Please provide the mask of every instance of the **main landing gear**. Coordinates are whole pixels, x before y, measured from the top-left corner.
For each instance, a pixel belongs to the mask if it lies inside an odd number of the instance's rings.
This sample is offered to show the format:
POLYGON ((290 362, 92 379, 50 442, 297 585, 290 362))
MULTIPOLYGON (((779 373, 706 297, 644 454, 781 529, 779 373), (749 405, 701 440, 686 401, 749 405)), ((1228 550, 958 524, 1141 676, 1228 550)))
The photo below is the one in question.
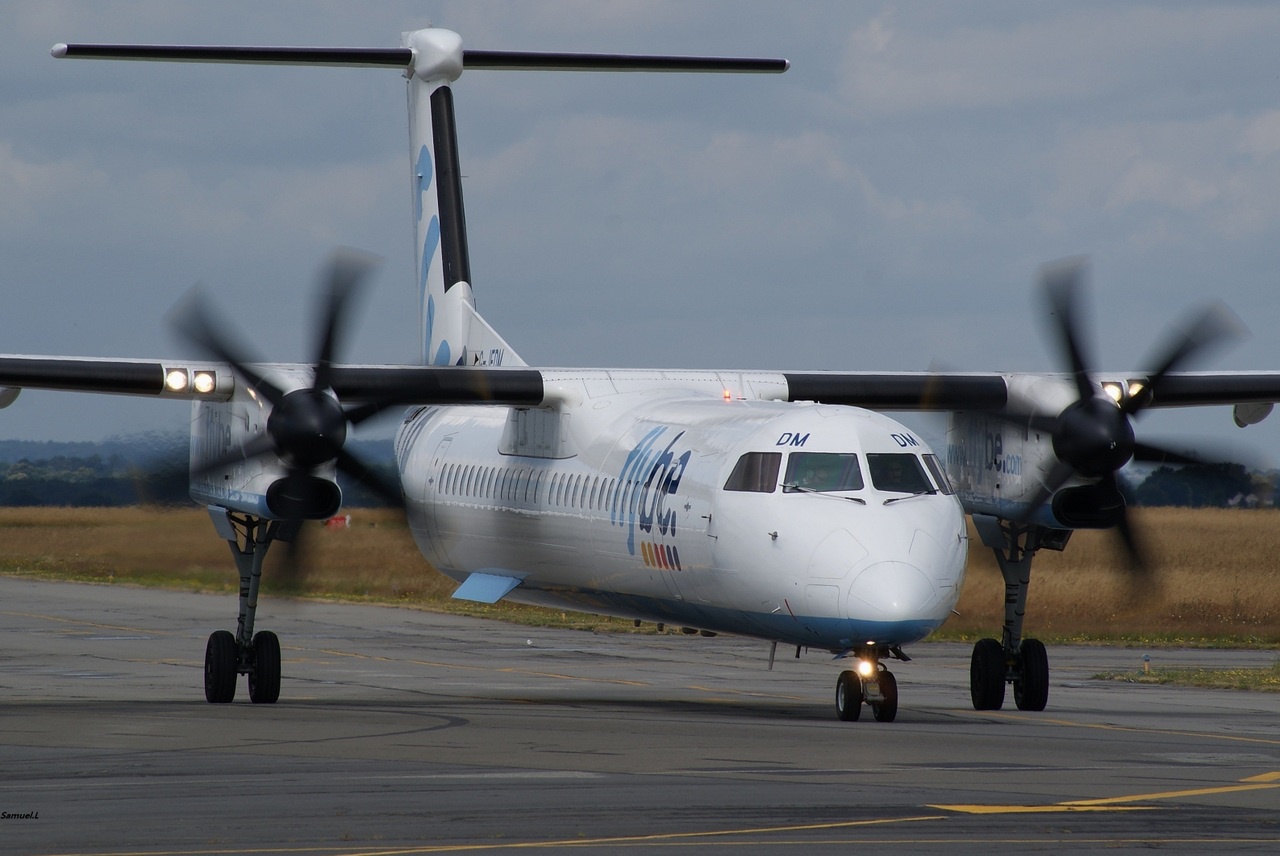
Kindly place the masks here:
POLYGON ((1012 683, 1017 708, 1026 711, 1042 711, 1046 707, 1049 688, 1049 667, 1045 646, 1037 640, 1021 638, 1033 556, 1040 549, 1063 550, 1072 532, 1033 525, 1022 525, 983 515, 973 515, 974 523, 984 545, 993 549, 1005 583, 1005 615, 1001 641, 986 637, 975 644, 971 658, 970 685, 972 702, 975 710, 999 710, 1004 704, 1006 683, 1012 683))
MULTIPOLYGON (((892 722, 896 717, 898 706, 898 690, 895 676, 880 661, 880 656, 891 652, 868 649, 859 653, 856 669, 843 671, 837 680, 835 697, 837 717, 843 721, 857 721, 860 717, 864 701, 871 709, 874 717, 878 722, 892 722)), ((903 662, 910 659, 896 648, 891 653, 903 662)))
POLYGON ((291 541, 296 534, 300 521, 265 520, 256 516, 240 514, 212 506, 209 511, 219 535, 229 542, 240 577, 238 626, 235 634, 225 630, 216 631, 209 638, 206 649, 204 676, 205 696, 208 703, 229 703, 234 700, 239 674, 247 675, 250 701, 261 704, 275 703, 279 698, 281 675, 281 650, 277 635, 269 631, 253 632, 263 563, 269 547, 275 540, 291 541))

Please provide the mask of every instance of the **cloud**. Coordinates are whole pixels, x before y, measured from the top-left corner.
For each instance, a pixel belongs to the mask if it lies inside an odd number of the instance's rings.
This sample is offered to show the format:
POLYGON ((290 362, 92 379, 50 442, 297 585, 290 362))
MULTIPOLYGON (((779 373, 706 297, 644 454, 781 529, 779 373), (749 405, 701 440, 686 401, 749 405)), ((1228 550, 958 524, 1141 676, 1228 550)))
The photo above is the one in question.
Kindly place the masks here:
POLYGON ((1147 246, 1196 239, 1196 231, 1210 230, 1232 241, 1256 237, 1272 229, 1280 214, 1280 113, 1270 110, 1248 117, 1226 114, 1201 119, 1121 123, 1073 133, 1046 156, 1057 177, 1057 186, 1046 198, 1047 213, 1070 216, 1072 212, 1089 212, 1106 217, 1126 232, 1142 236, 1147 246))
POLYGON ((1192 87, 1231 85, 1221 79, 1221 45, 1259 40, 1280 30, 1280 8, 1268 5, 1236 6, 1140 6, 1097 3, 1069 5, 1043 15, 1010 15, 1007 19, 984 24, 938 26, 928 19, 937 10, 914 7, 887 9, 854 29, 847 40, 839 66, 838 94, 846 110, 857 116, 918 114, 928 112, 1046 106, 1094 99, 1098 93, 1110 91, 1118 104, 1167 85, 1172 74, 1192 87), (1179 66, 1170 66, 1171 57, 1178 57, 1179 66))

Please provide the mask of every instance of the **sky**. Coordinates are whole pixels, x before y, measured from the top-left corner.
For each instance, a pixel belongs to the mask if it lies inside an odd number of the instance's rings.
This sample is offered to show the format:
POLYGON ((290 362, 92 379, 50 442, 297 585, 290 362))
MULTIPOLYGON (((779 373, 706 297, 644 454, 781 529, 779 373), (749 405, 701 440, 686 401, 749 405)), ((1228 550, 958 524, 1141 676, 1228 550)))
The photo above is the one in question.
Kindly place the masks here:
MULTIPOLYGON (((267 360, 306 360, 312 348, 311 299, 319 269, 335 245, 359 247, 385 259, 342 359, 367 363, 413 362, 417 345, 404 81, 392 70, 89 62, 51 59, 56 41, 398 47, 400 31, 432 24, 458 31, 466 48, 778 56, 792 61, 784 76, 466 72, 454 86, 473 277, 479 310, 530 365, 766 369, 1044 371, 1062 368, 1044 328, 1036 278, 1042 264, 1080 254, 1090 259, 1092 350, 1100 369, 1139 370, 1166 329, 1190 307, 1219 298, 1241 316, 1253 337, 1189 369, 1280 369, 1280 52, 1280 5, 1272 3, 974 2, 535 2, 17 2, 0 10, 0 352, 154 358, 194 355, 168 328, 165 315, 191 285, 202 282, 267 360)), ((27 391, 0 415, 0 439, 93 439, 145 430, 184 430, 191 414, 187 403, 27 391)), ((1144 416, 1139 436, 1204 436, 1266 450, 1280 445, 1280 416, 1241 433, 1221 409, 1144 416)))

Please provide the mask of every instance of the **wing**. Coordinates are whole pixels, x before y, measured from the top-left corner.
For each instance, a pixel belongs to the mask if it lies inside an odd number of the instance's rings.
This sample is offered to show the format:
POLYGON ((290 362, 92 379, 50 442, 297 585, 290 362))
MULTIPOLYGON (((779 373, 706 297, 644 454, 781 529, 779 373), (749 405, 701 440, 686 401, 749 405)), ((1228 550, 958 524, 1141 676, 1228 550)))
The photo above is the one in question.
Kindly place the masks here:
MULTIPOLYGON (((1014 404, 1013 381, 1040 379, 1069 382, 1071 378, 1059 373, 817 372, 697 372, 690 375, 741 376, 756 378, 779 390, 768 397, 863 407, 876 410, 927 411, 980 410, 998 412, 1014 404)), ((548 379, 570 374, 579 377, 591 373, 617 378, 632 374, 652 379, 653 370, 617 369, 579 370, 546 370, 520 368, 395 365, 333 365, 330 380, 334 392, 345 402, 396 404, 487 404, 513 406, 546 405, 548 379)), ((61 356, 0 355, 0 386, 12 390, 24 388, 216 401, 229 401, 237 383, 231 364, 205 361, 92 358, 61 356)), ((1148 406, 1155 408, 1280 402, 1280 371, 1170 373, 1163 377, 1148 406)), ((1141 373, 1106 373, 1092 378, 1099 387, 1127 391, 1141 387, 1147 377, 1141 373)), ((310 368, 302 364, 264 364, 264 370, 295 371, 310 368)))
MULTIPOLYGON (((126 360, 55 356, 0 355, 0 387, 12 391, 26 388, 192 400, 230 401, 238 381, 230 363, 187 361, 126 360)), ((511 368, 409 366, 336 366, 331 367, 331 388, 345 402, 389 406, 397 404, 481 404, 537 406, 544 401, 542 374, 534 370, 511 368)), ((258 367, 264 376, 311 371, 311 366, 303 364, 263 364, 258 367)))

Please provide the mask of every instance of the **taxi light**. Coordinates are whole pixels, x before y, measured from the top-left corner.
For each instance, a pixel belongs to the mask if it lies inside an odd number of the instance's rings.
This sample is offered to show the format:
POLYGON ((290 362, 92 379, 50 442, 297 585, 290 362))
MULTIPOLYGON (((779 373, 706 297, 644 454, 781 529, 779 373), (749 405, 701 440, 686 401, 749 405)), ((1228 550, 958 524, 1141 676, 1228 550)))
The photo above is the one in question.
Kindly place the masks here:
POLYGON ((1117 403, 1121 402, 1125 395, 1125 388, 1123 384, 1112 382, 1107 382, 1102 384, 1102 388, 1106 395, 1112 400, 1117 403))
POLYGON ((1140 381, 1130 381, 1128 388, 1128 396, 1131 398, 1135 398, 1144 394, 1145 390, 1145 385, 1140 381))
POLYGON ((864 659, 859 661, 856 668, 859 675, 865 678, 871 677, 875 671, 875 664, 870 660, 864 659))
POLYGON ((187 372, 182 369, 171 369, 166 371, 164 383, 167 390, 173 392, 182 392, 186 390, 188 386, 189 380, 187 372))
POLYGON ((193 386, 196 392, 203 394, 208 394, 213 392, 216 388, 216 374, 208 371, 198 371, 194 373, 193 386))

